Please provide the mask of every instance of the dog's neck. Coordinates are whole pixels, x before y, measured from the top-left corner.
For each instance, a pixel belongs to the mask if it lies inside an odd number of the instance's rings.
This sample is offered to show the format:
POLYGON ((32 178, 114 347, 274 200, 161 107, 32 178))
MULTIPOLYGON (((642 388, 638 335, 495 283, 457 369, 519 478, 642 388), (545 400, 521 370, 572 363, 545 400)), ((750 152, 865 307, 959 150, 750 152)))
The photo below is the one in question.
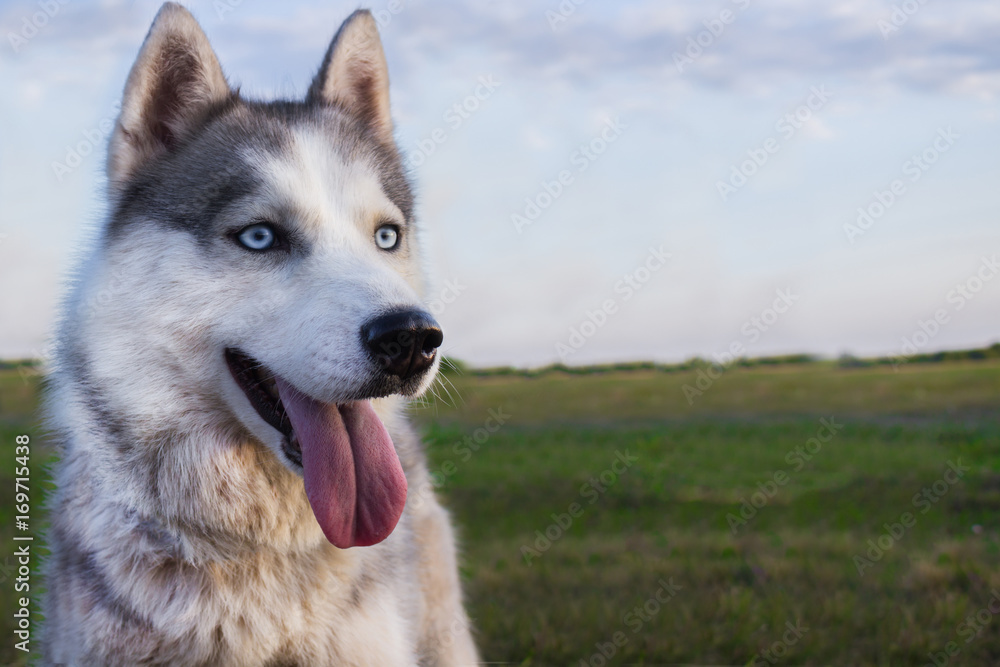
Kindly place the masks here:
POLYGON ((94 374, 94 366, 83 352, 66 350, 56 361, 49 392, 51 426, 57 434, 69 434, 68 424, 87 423, 87 428, 61 438, 67 463, 61 484, 86 483, 99 487, 102 507, 86 520, 101 524, 103 511, 121 521, 122 515, 148 546, 179 549, 186 560, 224 559, 246 550, 304 551, 326 542, 313 516, 300 479, 234 420, 218 420, 191 392, 164 393, 164 387, 144 388, 141 377, 115 383, 94 374), (176 403, 170 413, 181 416, 178 423, 154 419, 146 405, 134 405, 122 393, 123 387, 136 391, 151 390, 176 403))

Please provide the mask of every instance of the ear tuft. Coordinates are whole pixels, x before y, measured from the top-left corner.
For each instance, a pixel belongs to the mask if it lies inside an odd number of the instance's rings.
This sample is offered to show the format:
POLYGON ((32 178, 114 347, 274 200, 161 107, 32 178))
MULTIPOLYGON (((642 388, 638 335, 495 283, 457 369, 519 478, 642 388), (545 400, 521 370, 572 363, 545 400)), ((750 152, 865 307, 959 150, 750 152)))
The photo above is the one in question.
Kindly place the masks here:
POLYGON ((228 99, 232 93, 206 36, 192 15, 179 4, 167 2, 159 10, 129 75, 125 88, 120 115, 111 139, 108 162, 108 175, 112 188, 117 188, 139 168, 155 156, 170 150, 192 129, 210 108, 228 99))
POLYGON ((379 140, 385 143, 391 143, 393 130, 389 106, 389 90, 388 69, 376 22, 369 10, 356 10, 340 27, 327 52, 320 70, 310 86, 307 96, 307 102, 334 105, 343 108, 368 125, 379 140))

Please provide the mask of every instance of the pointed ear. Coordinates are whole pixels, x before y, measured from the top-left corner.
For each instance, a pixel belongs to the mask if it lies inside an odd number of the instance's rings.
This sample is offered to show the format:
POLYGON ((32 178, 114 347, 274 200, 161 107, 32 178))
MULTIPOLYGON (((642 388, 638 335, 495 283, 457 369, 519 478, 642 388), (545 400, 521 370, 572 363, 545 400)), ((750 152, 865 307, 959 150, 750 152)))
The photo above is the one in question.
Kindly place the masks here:
POLYGON ((159 10, 127 79, 119 117, 110 142, 108 162, 108 175, 112 188, 116 189, 140 167, 152 158, 171 149, 196 126, 207 110, 229 98, 232 93, 206 36, 194 18, 184 7, 168 1, 159 10))
POLYGON ((311 85, 307 95, 307 102, 331 104, 342 107, 366 123, 373 131, 379 140, 388 144, 392 143, 392 124, 389 106, 389 85, 387 64, 375 20, 369 10, 357 10, 342 25, 329 47, 320 70, 311 85))

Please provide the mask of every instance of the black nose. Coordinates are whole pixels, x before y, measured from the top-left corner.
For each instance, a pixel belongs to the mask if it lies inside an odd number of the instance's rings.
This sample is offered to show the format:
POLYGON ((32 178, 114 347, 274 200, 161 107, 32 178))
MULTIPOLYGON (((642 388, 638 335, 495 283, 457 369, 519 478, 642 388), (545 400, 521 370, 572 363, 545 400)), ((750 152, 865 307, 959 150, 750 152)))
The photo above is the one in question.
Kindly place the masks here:
POLYGON ((410 309, 393 311, 373 319, 362 326, 361 333, 362 341, 376 362, 386 373, 398 377, 404 381, 426 371, 434 362, 437 349, 443 341, 443 335, 437 322, 426 312, 410 309))

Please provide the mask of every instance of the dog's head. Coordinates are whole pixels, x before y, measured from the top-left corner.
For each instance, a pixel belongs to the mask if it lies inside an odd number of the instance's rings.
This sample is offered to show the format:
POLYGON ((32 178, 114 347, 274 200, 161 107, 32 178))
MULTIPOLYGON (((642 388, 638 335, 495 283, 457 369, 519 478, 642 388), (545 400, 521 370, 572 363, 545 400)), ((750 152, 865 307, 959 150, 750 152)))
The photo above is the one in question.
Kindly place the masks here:
POLYGON ((120 335, 131 326, 148 333, 143 345, 184 384, 213 389, 218 408, 227 411, 292 470, 303 473, 310 503, 329 540, 340 547, 372 544, 385 538, 398 522, 406 495, 406 479, 386 430, 369 400, 394 394, 413 396, 427 389, 437 369, 441 332, 433 318, 420 307, 413 200, 392 135, 386 64, 375 22, 369 12, 357 11, 340 28, 304 101, 254 102, 229 87, 209 42, 193 17, 181 6, 169 2, 158 13, 127 81, 121 112, 109 146, 108 175, 114 209, 103 244, 129 278, 114 300, 120 335))

